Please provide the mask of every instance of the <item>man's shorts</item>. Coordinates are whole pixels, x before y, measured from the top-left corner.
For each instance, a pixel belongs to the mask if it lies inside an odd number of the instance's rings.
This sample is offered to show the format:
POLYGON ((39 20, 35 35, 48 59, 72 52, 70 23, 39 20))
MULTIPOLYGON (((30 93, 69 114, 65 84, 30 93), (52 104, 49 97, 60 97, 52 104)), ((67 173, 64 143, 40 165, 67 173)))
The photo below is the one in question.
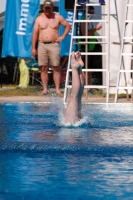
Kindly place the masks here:
POLYGON ((46 44, 42 42, 39 41, 38 46, 38 65, 41 66, 48 66, 48 65, 50 61, 50 65, 53 66, 59 66, 60 64, 60 48, 59 43, 50 43, 46 44))

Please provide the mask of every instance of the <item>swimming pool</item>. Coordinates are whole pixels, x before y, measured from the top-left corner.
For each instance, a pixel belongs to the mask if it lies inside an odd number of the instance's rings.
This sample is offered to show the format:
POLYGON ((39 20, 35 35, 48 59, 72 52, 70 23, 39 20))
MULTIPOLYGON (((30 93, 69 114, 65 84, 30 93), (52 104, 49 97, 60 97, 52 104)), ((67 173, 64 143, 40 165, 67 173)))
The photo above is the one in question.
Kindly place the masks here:
POLYGON ((62 106, 60 103, 56 104, 32 103, 1 103, 0 106, 0 200, 28 199, 61 199, 65 200, 78 199, 113 199, 129 200, 133 198, 133 117, 133 104, 113 104, 105 105, 91 104, 83 106, 84 115, 88 117, 88 121, 78 127, 65 127, 60 124, 60 119, 58 118, 59 110, 62 112, 62 106))

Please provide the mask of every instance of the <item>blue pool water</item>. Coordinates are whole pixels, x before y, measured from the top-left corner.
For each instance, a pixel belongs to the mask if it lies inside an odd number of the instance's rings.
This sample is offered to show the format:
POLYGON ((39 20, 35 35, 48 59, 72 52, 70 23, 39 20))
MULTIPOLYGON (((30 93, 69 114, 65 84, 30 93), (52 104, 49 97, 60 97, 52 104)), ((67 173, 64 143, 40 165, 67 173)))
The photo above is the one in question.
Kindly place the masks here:
POLYGON ((105 199, 113 200, 117 199, 124 200, 133 200, 133 104, 100 105, 92 104, 83 106, 83 110, 84 116, 88 116, 88 120, 79 127, 65 127, 60 124, 61 119, 58 118, 59 113, 62 112, 62 105, 59 103, 54 104, 32 103, 1 103, 0 106, 0 200, 28 199, 51 200, 82 200, 105 199))

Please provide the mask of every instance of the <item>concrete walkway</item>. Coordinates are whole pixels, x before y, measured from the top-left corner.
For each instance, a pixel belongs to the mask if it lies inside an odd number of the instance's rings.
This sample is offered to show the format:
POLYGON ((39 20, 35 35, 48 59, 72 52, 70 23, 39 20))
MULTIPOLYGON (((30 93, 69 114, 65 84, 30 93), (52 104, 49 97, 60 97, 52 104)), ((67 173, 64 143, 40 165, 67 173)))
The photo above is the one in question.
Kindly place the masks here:
MULTIPOLYGON (((52 102, 53 97, 52 97, 50 96, 9 96, 11 97, 7 96, 9 97, 3 96, 2 97, 1 95, 0 100, 1 103, 6 102, 45 102, 47 103, 52 102)), ((85 98, 87 97, 83 97, 82 100, 83 103, 106 103, 106 98, 98 97, 88 97, 88 99, 85 98)), ((118 101, 118 103, 133 103, 133 101, 129 100, 129 101, 125 98, 119 98, 118 101)), ((114 103, 114 98, 110 98, 109 101, 109 103, 114 103)), ((63 97, 54 97, 55 98, 61 98, 63 102, 63 97)))

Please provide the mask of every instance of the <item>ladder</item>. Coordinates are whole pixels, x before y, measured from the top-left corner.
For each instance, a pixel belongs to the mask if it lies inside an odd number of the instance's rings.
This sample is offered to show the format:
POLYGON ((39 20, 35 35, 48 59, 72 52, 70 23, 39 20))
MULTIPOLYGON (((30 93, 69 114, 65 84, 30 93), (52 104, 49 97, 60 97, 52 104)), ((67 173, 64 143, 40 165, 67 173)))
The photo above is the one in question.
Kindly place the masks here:
MULTIPOLYGON (((81 71, 88 72, 105 72, 106 74, 106 85, 85 85, 84 89, 85 88, 89 89, 92 88, 106 89, 106 103, 110 102, 109 101, 109 73, 110 55, 110 0, 108 0, 108 10, 107 19, 105 20, 97 20, 87 19, 87 15, 86 13, 86 19, 84 20, 80 20, 76 19, 77 17, 77 8, 79 5, 77 4, 77 0, 75 0, 74 10, 73 21, 71 38, 70 45, 70 49, 68 63, 67 71, 66 75, 66 79, 64 95, 64 103, 66 103, 67 99, 68 88, 69 89, 73 87, 69 84, 70 71, 71 73, 70 65, 71 51, 72 53, 73 40, 78 39, 85 39, 85 45, 86 47, 89 43, 90 44, 94 43, 95 44, 100 42, 88 42, 88 39, 92 38, 106 40, 99 43, 103 44, 107 44, 107 52, 88 52, 88 48, 86 48, 86 52, 81 52, 81 55, 85 55, 86 57, 89 55, 104 55, 107 57, 106 68, 107 69, 87 69, 88 67, 86 63, 85 69, 84 69, 81 71), (108 24, 108 35, 106 36, 88 36, 86 32, 86 36, 74 36, 74 32, 75 24, 78 23, 82 23, 80 22, 84 22, 87 24, 91 22, 106 23, 108 24)), ((99 3, 87 3, 84 5, 87 14, 88 8, 90 6, 101 6, 101 4, 99 3)), ((82 44, 82 42, 79 43, 82 44)))
POLYGON ((133 86, 129 86, 127 85, 126 72, 128 73, 132 73, 133 76, 133 69, 129 70, 126 70, 125 67, 124 60, 124 56, 131 56, 131 59, 133 59, 133 53, 124 53, 124 46, 128 44, 133 45, 133 42, 125 42, 126 39, 133 39, 133 37, 126 37, 126 25, 131 22, 133 23, 133 19, 131 20, 126 19, 128 18, 128 11, 129 7, 133 6, 133 4, 129 4, 129 0, 126 0, 126 7, 124 15, 124 19, 125 19, 123 22, 123 28, 124 26, 121 36, 121 46, 120 53, 119 68, 117 80, 116 86, 115 103, 117 103, 118 99, 118 91, 119 89, 123 89, 126 90, 127 96, 127 100, 129 100, 128 89, 132 89, 133 91, 133 86), (126 86, 120 86, 120 81, 121 73, 124 73, 125 85, 126 86), (123 65, 123 70, 122 68, 123 65))

